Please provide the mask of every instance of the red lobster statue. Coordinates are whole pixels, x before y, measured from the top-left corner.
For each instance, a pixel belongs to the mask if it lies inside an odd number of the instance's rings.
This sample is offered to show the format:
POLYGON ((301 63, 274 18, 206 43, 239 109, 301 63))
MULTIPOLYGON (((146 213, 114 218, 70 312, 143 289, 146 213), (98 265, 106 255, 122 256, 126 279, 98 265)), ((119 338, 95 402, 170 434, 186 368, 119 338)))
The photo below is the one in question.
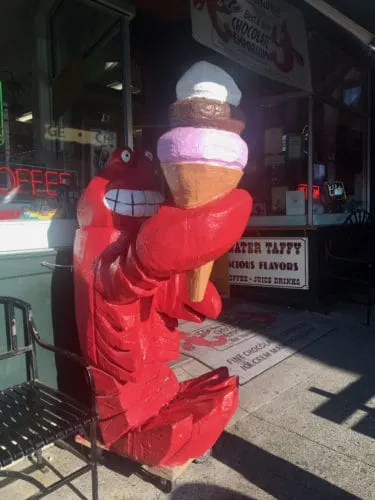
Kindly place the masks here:
POLYGON ((247 223, 252 201, 248 193, 238 189, 203 207, 192 209, 181 209, 162 204, 163 199, 157 188, 152 166, 152 156, 149 152, 118 149, 113 154, 106 167, 93 178, 79 202, 78 211, 79 228, 75 238, 74 259, 76 314, 82 353, 93 370, 101 441, 108 448, 147 465, 172 467, 205 454, 213 445, 236 410, 238 399, 238 382, 236 377, 229 377, 227 369, 220 369, 180 384, 169 366, 170 362, 178 358, 180 335, 177 329, 177 318, 201 323, 205 317, 216 318, 221 311, 221 300, 213 285, 209 284, 203 302, 193 304, 188 297, 186 272, 217 258, 230 249, 240 237, 247 223))

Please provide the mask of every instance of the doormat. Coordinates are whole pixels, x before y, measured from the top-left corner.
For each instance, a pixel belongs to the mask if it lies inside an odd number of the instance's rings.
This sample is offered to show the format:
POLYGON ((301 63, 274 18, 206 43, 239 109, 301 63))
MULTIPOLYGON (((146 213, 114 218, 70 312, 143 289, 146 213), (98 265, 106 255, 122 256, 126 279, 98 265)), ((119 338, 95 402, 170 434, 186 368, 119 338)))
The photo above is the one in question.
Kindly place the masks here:
POLYGON ((205 320, 202 324, 186 323, 181 324, 179 329, 182 333, 181 350, 184 355, 195 359, 212 369, 227 366, 231 375, 238 375, 242 385, 263 372, 269 369, 335 329, 332 319, 319 314, 306 311, 302 312, 291 309, 271 308, 261 307, 246 303, 232 305, 227 303, 223 306, 223 311, 218 320, 205 320))

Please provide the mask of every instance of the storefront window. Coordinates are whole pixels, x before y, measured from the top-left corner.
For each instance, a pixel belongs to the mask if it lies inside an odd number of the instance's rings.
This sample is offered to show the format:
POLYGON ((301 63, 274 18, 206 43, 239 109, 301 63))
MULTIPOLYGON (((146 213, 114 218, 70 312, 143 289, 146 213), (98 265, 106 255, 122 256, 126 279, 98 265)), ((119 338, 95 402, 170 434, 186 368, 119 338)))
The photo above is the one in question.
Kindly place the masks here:
POLYGON ((368 102, 367 98, 368 90, 367 72, 366 61, 357 61, 338 46, 335 46, 316 35, 312 35, 310 41, 310 56, 311 62, 314 93, 336 103, 337 105, 345 107, 357 112, 367 113, 368 102))
POLYGON ((243 187, 247 187, 254 197, 254 205, 253 216, 284 216, 297 217, 300 223, 306 221, 307 203, 302 193, 308 181, 308 160, 305 133, 308 120, 308 105, 307 98, 285 100, 280 96, 280 104, 255 108, 249 117, 249 124, 244 135, 249 145, 249 162, 246 175, 243 181, 243 187))
POLYGON ((368 187, 366 159, 368 99, 368 74, 366 64, 359 59, 355 61, 345 52, 324 40, 312 35, 309 43, 313 86, 312 116, 309 116, 309 96, 299 98, 296 90, 276 90, 275 83, 264 81, 261 92, 261 105, 250 107, 247 112, 248 126, 244 134, 249 146, 249 164, 242 185, 254 195, 254 207, 250 225, 261 226, 302 226, 308 223, 315 225, 340 224, 353 209, 366 208, 368 187), (312 155, 309 159, 309 144, 312 140, 312 155))
MULTIPOLYGON (((63 0, 53 12, 50 23, 52 40, 58 43, 52 45, 52 49, 53 53, 52 58, 52 71, 54 76, 59 75, 63 69, 67 67, 76 56, 82 56, 92 51, 93 45, 104 38, 107 33, 111 30, 115 20, 113 16, 105 11, 98 11, 98 9, 76 0, 63 0)), ((110 60, 106 67, 109 69, 110 60)), ((101 68, 97 68, 101 74, 101 68)))
POLYGON ((35 90, 34 80, 35 44, 36 40, 33 18, 33 8, 36 2, 17 2, 17 7, 4 2, 0 8, 0 15, 3 20, 0 37, 1 54, 0 59, 0 79, 1 89, 0 98, 1 124, 0 159, 0 220, 18 219, 33 213, 39 201, 45 200, 47 204, 50 198, 56 206, 57 195, 56 190, 52 192, 61 182, 55 170, 56 165, 51 165, 49 173, 46 178, 45 166, 39 165, 34 133, 35 107, 35 90), (48 190, 51 196, 46 195, 48 190), (13 26, 18 26, 16 31, 13 26))
POLYGON ((349 112, 342 108, 336 107, 316 98, 314 113, 314 144, 313 181, 315 189, 315 193, 313 209, 315 215, 324 214, 347 213, 357 208, 366 208, 366 183, 364 150, 365 152, 366 120, 362 117, 349 112))
POLYGON ((0 9, 0 17, 4 20, 0 34, 1 57, 0 72, 0 220, 50 220, 58 218, 75 219, 76 204, 81 192, 95 173, 103 167, 114 148, 125 144, 124 124, 126 115, 123 85, 123 34, 121 30, 122 16, 108 8, 98 7, 96 3, 77 0, 50 1, 22 0, 14 4, 3 3, 0 9))

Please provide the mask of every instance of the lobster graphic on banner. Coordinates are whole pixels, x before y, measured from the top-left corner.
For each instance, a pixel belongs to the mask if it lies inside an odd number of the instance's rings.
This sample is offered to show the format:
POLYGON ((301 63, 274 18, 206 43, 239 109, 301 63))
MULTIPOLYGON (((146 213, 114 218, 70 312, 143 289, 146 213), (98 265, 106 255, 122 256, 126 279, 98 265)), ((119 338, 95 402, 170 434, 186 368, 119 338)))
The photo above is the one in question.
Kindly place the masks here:
POLYGON ((310 73, 307 42, 303 16, 296 8, 282 0, 274 0, 270 2, 262 2, 258 0, 191 0, 191 10, 193 37, 199 42, 250 69, 266 77, 291 85, 305 89, 311 90, 310 73))

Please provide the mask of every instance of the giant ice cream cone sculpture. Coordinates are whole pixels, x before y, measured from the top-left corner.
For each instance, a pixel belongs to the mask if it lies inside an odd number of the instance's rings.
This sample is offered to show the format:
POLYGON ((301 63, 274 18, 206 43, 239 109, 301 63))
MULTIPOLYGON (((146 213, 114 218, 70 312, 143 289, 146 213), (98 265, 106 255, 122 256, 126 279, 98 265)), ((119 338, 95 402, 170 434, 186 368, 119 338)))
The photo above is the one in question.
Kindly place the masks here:
MULTIPOLYGON (((158 140, 158 154, 163 172, 177 206, 188 209, 202 205, 222 196, 237 187, 247 163, 248 155, 247 145, 239 135, 244 129, 244 119, 238 107, 241 99, 241 93, 233 79, 223 70, 209 63, 201 61, 192 66, 177 83, 177 101, 171 105, 169 112, 170 130, 158 140)), ((197 302, 203 300, 214 262, 209 263, 189 273, 189 294, 192 301, 197 302)))

